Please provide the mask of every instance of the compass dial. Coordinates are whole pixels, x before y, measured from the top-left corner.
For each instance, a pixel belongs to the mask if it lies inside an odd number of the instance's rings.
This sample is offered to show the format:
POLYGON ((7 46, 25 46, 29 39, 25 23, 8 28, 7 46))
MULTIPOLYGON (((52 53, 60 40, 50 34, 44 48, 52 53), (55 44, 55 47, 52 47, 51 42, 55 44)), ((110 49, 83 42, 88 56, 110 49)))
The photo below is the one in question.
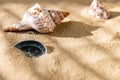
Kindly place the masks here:
POLYGON ((45 46, 41 43, 33 40, 26 40, 28 41, 23 41, 16 44, 15 47, 21 50, 21 51, 25 52, 25 55, 31 57, 37 57, 41 55, 45 54, 46 50, 45 46))

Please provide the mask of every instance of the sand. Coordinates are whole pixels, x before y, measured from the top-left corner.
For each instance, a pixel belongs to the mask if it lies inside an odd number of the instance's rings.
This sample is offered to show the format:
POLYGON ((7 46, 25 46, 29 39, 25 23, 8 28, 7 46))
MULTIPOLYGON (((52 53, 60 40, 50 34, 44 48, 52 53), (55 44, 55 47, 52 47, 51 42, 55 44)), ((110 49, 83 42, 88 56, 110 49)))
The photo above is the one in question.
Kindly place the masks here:
POLYGON ((111 18, 108 20, 98 20, 91 17, 87 14, 87 10, 92 0, 36 0, 0 0, 0 80, 120 80, 120 0, 101 0, 107 9, 109 10, 111 14, 111 18), (48 50, 47 54, 41 56, 36 58, 30 58, 24 55, 24 53, 16 48, 12 47, 17 43, 25 40, 24 37, 26 35, 26 31, 17 33, 13 32, 4 32, 2 29, 5 27, 9 26, 15 22, 19 21, 22 17, 25 12, 28 8, 36 3, 37 2, 44 8, 50 8, 58 10, 63 10, 67 11, 71 13, 61 24, 56 27, 54 32, 49 34, 41 34, 34 31, 36 35, 35 41, 36 40, 45 44, 48 50))

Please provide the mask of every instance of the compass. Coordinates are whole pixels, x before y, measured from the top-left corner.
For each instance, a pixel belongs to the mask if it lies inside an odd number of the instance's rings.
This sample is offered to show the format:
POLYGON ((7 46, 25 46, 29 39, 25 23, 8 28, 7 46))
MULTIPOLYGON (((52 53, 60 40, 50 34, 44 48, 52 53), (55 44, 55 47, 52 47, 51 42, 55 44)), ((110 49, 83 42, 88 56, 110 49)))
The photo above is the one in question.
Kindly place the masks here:
MULTIPOLYGON (((25 36, 25 40, 19 42, 15 44, 14 43, 14 47, 24 52, 26 56, 31 57, 37 57, 42 55, 46 53, 47 53, 47 49, 45 45, 44 44, 40 42, 35 40, 35 36, 34 32, 30 31, 28 32, 27 32, 25 36), (29 37, 31 33, 32 35, 31 39, 28 39, 28 34, 29 32, 29 37)), ((9 39, 11 43, 13 40, 9 39)), ((17 38, 17 33, 16 36, 17 38)))
POLYGON ((29 57, 37 57, 46 53, 46 47, 41 43, 37 41, 33 40, 24 40, 26 41, 22 41, 14 45, 14 47, 18 48, 19 49, 24 52, 25 52, 25 55, 29 57))

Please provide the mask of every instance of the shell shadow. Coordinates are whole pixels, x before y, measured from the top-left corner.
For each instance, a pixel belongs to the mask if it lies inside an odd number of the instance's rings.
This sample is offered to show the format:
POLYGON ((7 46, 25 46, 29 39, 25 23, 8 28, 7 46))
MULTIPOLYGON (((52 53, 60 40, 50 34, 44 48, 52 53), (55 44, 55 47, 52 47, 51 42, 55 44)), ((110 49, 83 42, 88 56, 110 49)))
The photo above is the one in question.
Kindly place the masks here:
POLYGON ((50 34, 50 36, 61 37, 72 37, 76 38, 81 37, 88 36, 92 35, 91 31, 98 29, 100 27, 95 26, 91 26, 87 24, 81 23, 83 22, 75 21, 67 21, 69 22, 64 22, 60 24, 55 28, 54 32, 50 34))

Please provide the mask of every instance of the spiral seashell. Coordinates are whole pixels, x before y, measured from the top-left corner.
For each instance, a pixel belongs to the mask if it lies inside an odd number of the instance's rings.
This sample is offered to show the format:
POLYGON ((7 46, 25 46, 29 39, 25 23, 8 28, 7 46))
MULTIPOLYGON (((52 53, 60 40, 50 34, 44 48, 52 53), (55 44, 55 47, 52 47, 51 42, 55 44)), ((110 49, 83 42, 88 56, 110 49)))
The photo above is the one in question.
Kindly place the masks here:
POLYGON ((60 23, 63 19, 69 15, 69 12, 68 12, 53 10, 42 9, 39 4, 35 4, 35 5, 27 10, 22 19, 20 22, 16 23, 11 26, 4 29, 4 31, 17 31, 26 30, 33 29, 41 33, 46 33, 53 32, 55 27, 56 27, 56 25, 60 24, 60 23))
POLYGON ((102 4, 98 1, 100 0, 93 0, 92 5, 91 3, 90 7, 88 11, 89 15, 94 17, 98 19, 108 19, 110 17, 110 13, 105 9, 106 8, 102 6, 102 4))

